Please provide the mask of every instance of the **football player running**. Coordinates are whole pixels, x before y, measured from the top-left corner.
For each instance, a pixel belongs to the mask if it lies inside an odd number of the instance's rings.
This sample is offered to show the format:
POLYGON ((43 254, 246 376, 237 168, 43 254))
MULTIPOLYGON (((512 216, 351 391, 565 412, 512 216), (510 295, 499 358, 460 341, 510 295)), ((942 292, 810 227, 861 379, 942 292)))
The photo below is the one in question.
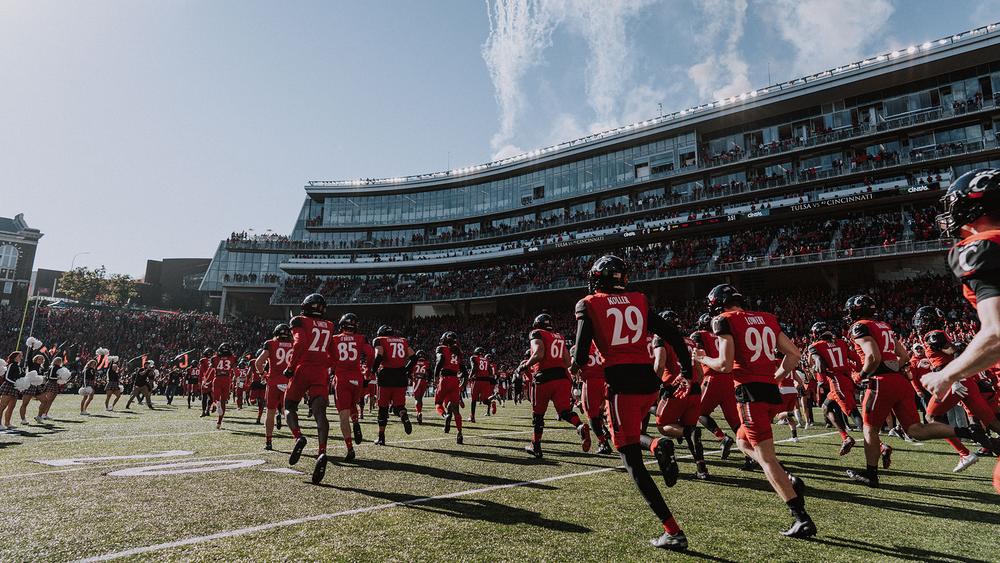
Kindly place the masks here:
POLYGON ((624 260, 607 254, 598 259, 588 272, 589 294, 576 304, 575 313, 577 320, 576 347, 570 370, 577 374, 587 364, 591 341, 595 342, 604 362, 604 373, 608 388, 608 415, 611 422, 612 441, 634 483, 663 526, 663 534, 650 542, 655 547, 678 551, 687 549, 688 542, 644 464, 642 450, 652 446, 662 473, 666 476, 670 469, 671 460, 662 441, 654 446, 652 438, 643 434, 643 424, 659 397, 660 381, 653 369, 653 362, 647 347, 647 335, 651 332, 661 337, 673 347, 678 357, 682 374, 689 379, 691 375, 691 357, 680 333, 651 312, 644 293, 627 290, 629 268, 624 260))
POLYGON ((438 412, 444 417, 444 432, 449 433, 453 422, 457 430, 456 443, 463 444, 462 421, 460 410, 461 393, 468 378, 468 373, 464 364, 461 360, 461 351, 458 344, 458 335, 452 331, 447 331, 441 336, 437 350, 433 371, 437 385, 436 400, 438 412))
POLYGON ((255 367, 259 373, 266 373, 266 387, 264 401, 266 405, 265 432, 265 450, 271 450, 276 415, 280 416, 279 412, 282 408, 289 379, 283 374, 290 366, 289 362, 293 344, 293 338, 291 328, 283 323, 276 326, 273 331, 273 338, 266 341, 260 353, 255 361, 255 367))
POLYGON ((876 302, 869 295, 856 295, 847 300, 845 307, 847 317, 852 323, 849 333, 862 360, 861 376, 868 384, 863 400, 863 433, 867 466, 864 471, 847 470, 848 476, 858 482, 871 487, 879 487, 878 466, 880 456, 884 469, 890 466, 892 449, 882 444, 878 433, 892 413, 906 434, 917 440, 958 437, 975 440, 987 447, 990 442, 980 428, 956 428, 937 422, 921 423, 916 407, 914 390, 902 371, 908 360, 908 353, 889 325, 876 319, 876 302))
POLYGON ((317 456, 312 477, 313 484, 321 482, 325 474, 327 461, 326 449, 329 431, 329 424, 326 412, 328 404, 328 379, 331 360, 330 347, 333 334, 333 323, 323 318, 326 308, 326 301, 321 294, 310 294, 303 301, 300 308, 301 314, 291 319, 289 324, 292 335, 292 345, 284 375, 290 379, 284 398, 287 425, 296 441, 289 458, 289 465, 297 464, 307 442, 301 431, 298 416, 299 403, 308 392, 310 409, 316 422, 318 438, 317 456))
POLYGON ((773 489, 786 504, 795 521, 782 534, 789 537, 806 538, 816 535, 817 528, 805 509, 803 482, 786 471, 778 460, 774 447, 772 421, 784 407, 778 383, 795 370, 801 358, 799 350, 783 332, 774 314, 744 310, 744 296, 733 285, 721 284, 712 289, 707 298, 710 312, 716 315, 712 321, 713 332, 718 336, 719 357, 708 357, 701 351, 696 351, 696 359, 705 366, 717 372, 732 374, 741 422, 741 426, 737 436, 737 446, 761 467, 773 489))
POLYGON ((363 394, 365 386, 366 362, 373 361, 375 352, 364 336, 357 333, 358 319, 354 313, 343 314, 338 323, 340 332, 333 337, 330 350, 332 371, 334 375, 335 401, 342 434, 348 451, 344 461, 352 461, 355 457, 352 439, 353 428, 353 443, 361 443, 362 435, 360 423, 353 417, 352 412, 363 394))
MULTIPOLYGON (((937 218, 938 227, 945 235, 962 238, 949 253, 948 260, 954 274, 960 281, 965 298, 976 309, 981 327, 964 352, 941 369, 924 375, 922 379, 924 385, 938 400, 944 400, 953 385, 991 368, 1000 360, 1000 169, 978 169, 966 173, 953 182, 942 199, 944 210, 937 218)), ((993 473, 993 485, 1000 493, 1000 462, 993 473)), ((991 451, 999 451, 994 445, 991 451)))
POLYGON ((394 330, 385 324, 378 328, 376 337, 373 342, 374 350, 374 358, 371 368, 376 374, 377 379, 378 423, 378 438, 374 444, 385 445, 385 429, 388 423, 390 409, 402 422, 405 434, 412 434, 412 427, 406 408, 406 391, 411 360, 415 354, 406 338, 395 334, 394 330))
POLYGON ((830 391, 826 400, 824 412, 828 421, 837 428, 842 440, 839 456, 846 456, 855 444, 855 440, 847 432, 845 418, 856 409, 855 386, 851 376, 852 370, 860 367, 857 354, 851 350, 845 341, 835 338, 831 326, 824 322, 815 322, 811 328, 810 333, 813 341, 807 349, 806 354, 816 378, 824 378, 828 383, 830 391))
POLYGON ((524 449, 536 458, 542 458, 541 440, 544 429, 545 414, 551 401, 559 417, 574 427, 581 438, 583 452, 590 452, 591 440, 589 426, 581 421, 578 415, 572 409, 572 384, 569 370, 571 360, 566 339, 554 329, 552 318, 549 314, 544 313, 538 315, 534 320, 529 334, 530 356, 520 364, 519 369, 529 370, 538 365, 534 378, 534 388, 532 396, 532 412, 533 434, 532 442, 524 449))
MULTIPOLYGON (((723 415, 734 434, 738 432, 740 424, 731 374, 720 373, 703 367, 701 391, 701 401, 699 422, 717 438, 722 446, 721 457, 722 461, 728 459, 735 440, 723 432, 711 416, 717 408, 721 408, 723 415)), ((689 337, 698 349, 702 350, 707 357, 718 357, 717 338, 711 331, 712 314, 704 313, 699 317, 696 330, 689 337)))
POLYGON ((409 359, 406 368, 411 377, 413 384, 413 396, 415 403, 416 418, 418 424, 422 424, 423 399, 431 382, 432 374, 426 352, 422 350, 417 350, 414 356, 409 359))

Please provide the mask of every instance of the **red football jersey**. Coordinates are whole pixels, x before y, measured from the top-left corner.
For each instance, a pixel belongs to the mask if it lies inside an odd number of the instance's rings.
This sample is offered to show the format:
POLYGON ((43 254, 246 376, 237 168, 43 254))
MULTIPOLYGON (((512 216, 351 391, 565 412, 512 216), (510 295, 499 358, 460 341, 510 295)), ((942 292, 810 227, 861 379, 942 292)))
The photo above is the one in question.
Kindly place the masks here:
POLYGON ((846 342, 842 340, 829 341, 825 340, 818 340, 810 345, 809 349, 809 353, 819 357, 822 370, 822 373, 817 375, 829 376, 838 375, 847 377, 851 377, 852 367, 851 363, 856 362, 856 356, 853 351, 849 348, 846 342))
POLYGON ((455 351, 449 346, 445 345, 442 345, 437 348, 437 354, 441 356, 442 365, 441 368, 441 373, 444 375, 456 375, 460 372, 461 361, 460 354, 455 351))
POLYGON ((236 357, 232 355, 220 356, 218 355, 212 358, 211 366, 212 376, 214 378, 225 377, 231 377, 238 372, 236 357))
POLYGON ((553 369, 565 369, 564 355, 568 349, 566 340, 560 333, 541 329, 535 329, 530 333, 529 340, 540 340, 542 349, 544 356, 541 361, 537 364, 537 370, 542 371, 553 369))
POLYGON ((293 345, 293 341, 272 338, 265 342, 265 348, 268 352, 268 370, 267 379, 277 384, 287 383, 287 378, 282 374, 290 365, 289 363, 293 345))
POLYGON ((333 323, 327 320, 304 316, 296 316, 290 322, 293 339, 293 346, 289 363, 289 367, 294 370, 303 365, 319 367, 326 367, 330 364, 331 341, 333 334, 333 323))
POLYGON ((368 343, 365 337, 359 334, 341 332, 335 335, 331 339, 330 364, 336 375, 364 377, 367 370, 363 368, 362 363, 364 359, 373 358, 374 350, 368 343))
POLYGON ((734 380, 737 384, 756 382, 775 383, 775 373, 780 363, 776 350, 778 335, 783 332, 776 317, 772 313, 733 310, 721 313, 713 319, 713 332, 719 336, 729 335, 733 338, 734 358, 732 373, 734 380))
MULTIPOLYGON (((718 337, 710 331, 704 330, 698 330, 691 334, 690 338, 695 345, 695 347, 704 351, 706 356, 712 358, 718 358, 719 352, 717 343, 718 337)), ((703 366, 704 376, 709 376, 718 375, 715 371, 703 366)))
POLYGON ((405 337, 397 336, 381 336, 374 339, 372 346, 375 348, 381 347, 383 352, 381 363, 381 368, 398 369, 404 367, 408 359, 406 351, 409 347, 408 341, 405 337))
POLYGON ((211 358, 202 358, 199 362, 198 366, 199 384, 203 385, 210 376, 211 362, 211 358))
POLYGON ((630 292, 615 294, 597 292, 581 299, 576 306, 576 316, 578 320, 586 316, 591 320, 594 333, 593 337, 604 359, 605 368, 623 364, 643 364, 648 365, 652 363, 646 338, 648 331, 648 307, 646 296, 640 292, 630 292))
POLYGON ((604 378, 604 372, 603 358, 597 348, 596 343, 592 341, 590 347, 587 364, 581 367, 580 375, 580 379, 584 381, 594 378, 604 378))
POLYGON ((472 370, 471 376, 475 379, 489 379, 491 376, 490 364, 485 356, 476 355, 472 355, 470 359, 472 370))
POLYGON ((428 380, 431 378, 429 362, 425 359, 421 358, 416 361, 411 367, 411 374, 415 380, 428 380))
POLYGON ((876 369, 875 374, 899 372, 901 366, 895 352, 896 346, 896 338, 890 326, 886 322, 864 319, 855 322, 850 329, 851 338, 855 340, 855 349, 860 358, 864 359, 864 351, 858 343, 857 339, 870 336, 875 340, 877 346, 881 353, 881 363, 876 369))
MULTIPOLYGON (((977 303, 977 291, 973 286, 980 280, 989 279, 991 285, 995 285, 996 278, 1000 269, 1000 230, 986 230, 966 238, 957 243, 949 253, 948 260, 954 274, 962 283, 963 294, 969 303, 976 309, 977 303)), ((996 296, 995 288, 986 291, 986 296, 996 296)))

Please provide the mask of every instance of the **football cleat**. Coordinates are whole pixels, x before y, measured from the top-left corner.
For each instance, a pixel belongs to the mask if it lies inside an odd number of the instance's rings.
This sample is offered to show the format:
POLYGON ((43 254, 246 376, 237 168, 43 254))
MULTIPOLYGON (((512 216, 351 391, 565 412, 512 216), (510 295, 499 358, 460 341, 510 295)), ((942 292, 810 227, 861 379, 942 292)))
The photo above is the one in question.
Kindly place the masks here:
POLYGON ((856 442, 852 437, 848 436, 842 443, 839 453, 840 456, 846 456, 851 450, 854 446, 856 442))
POLYGON ((524 447, 525 451, 537 459, 541 459, 543 456, 541 448, 539 443, 532 442, 524 447))
POLYGON ((613 450, 607 441, 603 441, 605 442, 600 442, 596 451, 597 454, 612 454, 613 450))
POLYGON ((732 449, 735 444, 735 440, 731 437, 727 435, 723 440, 722 443, 721 460, 728 460, 732 449))
POLYGON ((459 446, 463 444, 463 435, 461 431, 458 431, 456 438, 456 442, 459 446))
POLYGON ((882 444, 880 456, 881 458, 883 469, 888 469, 891 465, 891 457, 893 452, 893 448, 885 444, 882 444))
POLYGON ((958 473, 963 471, 969 467, 977 462, 980 458, 974 453, 968 454, 970 455, 960 456, 960 460, 953 470, 953 472, 958 473))
POLYGON ((324 453, 317 456, 312 476, 312 483, 317 486, 323 479, 325 475, 327 462, 327 455, 324 453))
POLYGON ((743 464, 739 468, 739 470, 744 471, 754 471, 760 468, 759 464, 752 458, 746 457, 743 464))
POLYGON ((363 439, 360 423, 356 422, 353 425, 353 434, 354 442, 358 444, 362 443, 363 439))
POLYGON ((416 417, 418 426, 419 425, 422 425, 422 413, 417 413, 416 417))
POLYGON ((404 433, 408 435, 412 434, 413 429, 412 424, 408 416, 402 417, 402 422, 404 430, 404 433))
POLYGON ((385 439, 384 435, 379 435, 375 442, 374 441, 374 445, 384 446, 385 444, 385 439))
POLYGON ((688 547, 688 542, 686 537, 682 531, 675 535, 665 532, 657 539, 650 540, 651 545, 658 548, 674 551, 685 551, 688 547))
POLYGON ((289 457, 289 464, 293 465, 297 464, 306 445, 307 441, 304 436, 300 436, 295 442, 293 449, 289 457))
POLYGON ((812 537, 816 535, 817 529, 812 520, 808 518, 804 520, 796 520, 789 529, 786 530, 780 533, 787 537, 800 539, 812 537))
POLYGON ((272 443, 271 442, 267 442, 264 447, 264 450, 267 451, 272 451, 273 449, 272 443))
POLYGON ((879 488, 879 479, 877 474, 868 475, 864 472, 847 469, 846 474, 854 481, 872 488, 879 488))
POLYGON ((347 452, 345 456, 344 461, 347 462, 353 461, 356 457, 355 449, 351 448, 347 452))
POLYGON ((580 434, 582 441, 581 447, 583 452, 589 452, 591 448, 592 444, 589 426, 586 424, 582 424, 577 432, 580 434))
POLYGON ((672 487, 676 484, 679 474, 679 469, 674 454, 674 445, 670 440, 660 439, 657 443, 652 452, 656 460, 667 487, 672 487))
POLYGON ((701 480, 706 480, 710 477, 707 465, 704 461, 700 461, 696 463, 696 470, 695 475, 696 479, 701 480))
POLYGON ((453 413, 449 411, 444 418, 444 433, 450 433, 453 415, 453 413))

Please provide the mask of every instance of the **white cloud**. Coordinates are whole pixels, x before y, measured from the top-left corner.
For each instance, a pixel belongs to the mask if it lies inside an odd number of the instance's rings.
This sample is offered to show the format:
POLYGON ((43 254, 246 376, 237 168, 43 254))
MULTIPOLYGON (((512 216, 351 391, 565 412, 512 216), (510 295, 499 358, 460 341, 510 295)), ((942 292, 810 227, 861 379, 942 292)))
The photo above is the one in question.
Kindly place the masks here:
POLYGON ((722 98, 749 91, 752 87, 748 75, 749 67, 739 50, 739 43, 743 36, 747 9, 747 0, 703 0, 697 4, 702 14, 695 37, 704 58, 701 62, 692 65, 688 70, 688 75, 698 90, 700 98, 704 101, 722 98))
POLYGON ((872 48, 884 49, 890 39, 887 35, 886 25, 895 8, 889 0, 778 0, 767 6, 763 18, 773 23, 780 36, 794 47, 795 53, 791 68, 775 77, 775 81, 786 80, 815 73, 858 60, 871 53, 872 48))
POLYGON ((551 44, 551 33, 559 21, 547 3, 536 0, 487 0, 487 9, 490 20, 490 34, 481 51, 490 73, 500 111, 500 128, 491 141, 495 158, 501 158, 511 151, 520 151, 510 143, 514 137, 518 118, 524 106, 522 83, 525 74, 531 67, 540 62, 544 51, 551 44))

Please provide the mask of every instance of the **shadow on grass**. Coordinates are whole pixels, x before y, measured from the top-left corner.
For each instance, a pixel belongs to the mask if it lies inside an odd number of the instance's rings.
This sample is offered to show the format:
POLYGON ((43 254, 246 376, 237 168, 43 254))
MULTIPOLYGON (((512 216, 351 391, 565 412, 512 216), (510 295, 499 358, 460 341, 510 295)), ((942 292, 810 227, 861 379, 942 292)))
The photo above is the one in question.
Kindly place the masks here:
POLYGON ((555 487, 541 484, 528 484, 520 485, 521 481, 487 475, 483 475, 452 470, 439 467, 427 466, 397 461, 359 458, 349 464, 358 466, 363 468, 381 471, 396 471, 403 472, 409 475, 423 475, 440 480, 468 483, 481 486, 516 485, 539 490, 555 490, 555 487))
POLYGON ((364 495, 396 503, 402 507, 420 510, 444 516, 466 520, 484 521, 500 525, 526 524, 554 531, 572 533, 590 533, 592 529, 572 523, 545 518, 538 512, 515 507, 484 499, 464 498, 450 498, 434 499, 408 494, 329 485, 321 486, 364 495))
POLYGON ((559 464, 547 458, 537 459, 524 452, 519 456, 510 456, 494 453, 480 452, 463 449, 459 450, 441 449, 427 449, 426 451, 443 455, 476 461, 484 462, 531 466, 555 466, 559 464))
POLYGON ((854 539, 848 539, 833 536, 829 537, 816 537, 811 540, 837 549, 853 550, 870 553, 878 557, 888 557, 931 563, 941 563, 957 561, 964 563, 976 563, 985 562, 986 560, 962 556, 952 552, 946 553, 933 551, 902 545, 885 546, 877 545, 854 539))

